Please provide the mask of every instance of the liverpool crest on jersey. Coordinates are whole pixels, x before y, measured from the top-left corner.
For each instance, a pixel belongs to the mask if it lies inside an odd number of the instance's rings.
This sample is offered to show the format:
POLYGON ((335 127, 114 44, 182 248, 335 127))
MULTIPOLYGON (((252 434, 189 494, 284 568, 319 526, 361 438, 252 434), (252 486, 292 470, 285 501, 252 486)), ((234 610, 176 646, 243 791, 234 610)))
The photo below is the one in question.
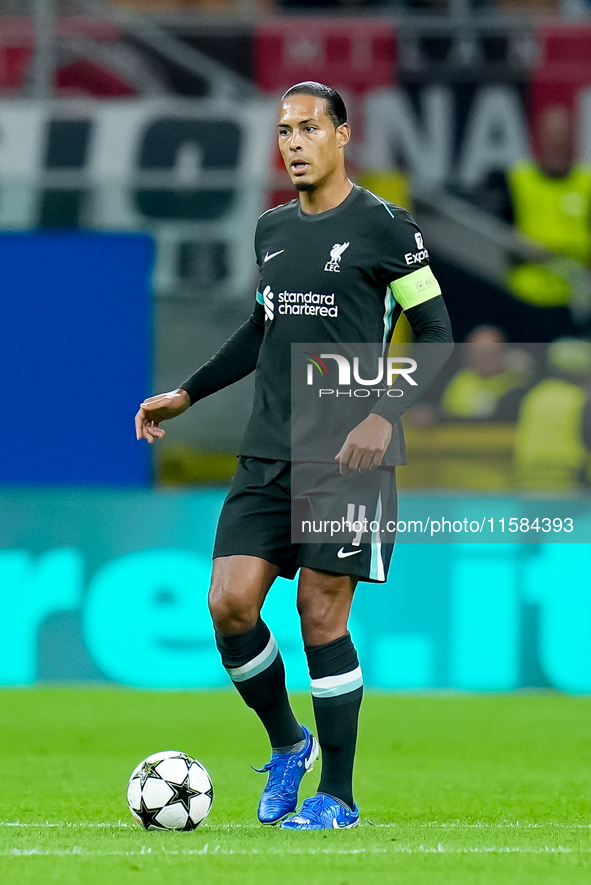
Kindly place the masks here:
POLYGON ((325 265, 324 270, 331 272, 340 272, 340 264, 342 255, 349 245, 349 241, 342 244, 336 244, 332 247, 329 260, 325 265))

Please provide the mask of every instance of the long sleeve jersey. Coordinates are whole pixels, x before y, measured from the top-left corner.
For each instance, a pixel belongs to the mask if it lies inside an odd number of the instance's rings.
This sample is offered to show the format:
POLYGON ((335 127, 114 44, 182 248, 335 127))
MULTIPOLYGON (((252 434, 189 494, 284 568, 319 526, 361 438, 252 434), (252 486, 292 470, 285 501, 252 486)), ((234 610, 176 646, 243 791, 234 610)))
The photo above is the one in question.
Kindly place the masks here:
MULTIPOLYGON (((298 199, 266 212, 260 217, 255 234, 255 248, 260 277, 255 306, 249 319, 227 340, 218 353, 180 386, 188 392, 193 403, 256 371, 253 407, 240 450, 242 455, 277 460, 291 460, 293 425, 291 386, 293 344, 317 342, 323 345, 376 344, 385 352, 400 312, 404 311, 416 339, 413 354, 419 353, 414 385, 399 399, 378 395, 375 402, 357 403, 356 416, 374 411, 391 421, 394 433, 384 463, 393 465, 405 462, 404 440, 399 417, 423 394, 450 354, 452 338, 450 323, 438 283, 429 267, 429 255, 416 222, 406 210, 386 202, 357 185, 338 207, 319 214, 305 214, 298 199)), ((316 449, 315 460, 333 460, 338 433, 333 441, 329 428, 316 449)))

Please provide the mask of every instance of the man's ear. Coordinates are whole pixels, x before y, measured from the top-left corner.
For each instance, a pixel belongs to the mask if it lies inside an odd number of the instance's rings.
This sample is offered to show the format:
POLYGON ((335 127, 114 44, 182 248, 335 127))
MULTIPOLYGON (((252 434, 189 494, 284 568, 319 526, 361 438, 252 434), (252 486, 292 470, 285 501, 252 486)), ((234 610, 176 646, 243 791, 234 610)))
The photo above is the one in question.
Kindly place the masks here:
POLYGON ((351 131, 350 127, 348 123, 342 123, 336 130, 337 140, 339 147, 344 147, 350 140, 351 135, 351 131))

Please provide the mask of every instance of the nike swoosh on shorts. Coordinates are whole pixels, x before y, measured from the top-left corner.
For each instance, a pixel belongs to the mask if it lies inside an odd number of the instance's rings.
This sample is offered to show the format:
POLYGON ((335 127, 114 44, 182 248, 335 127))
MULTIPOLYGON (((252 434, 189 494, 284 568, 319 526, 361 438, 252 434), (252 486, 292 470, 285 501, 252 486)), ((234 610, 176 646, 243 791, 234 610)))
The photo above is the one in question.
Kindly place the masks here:
POLYGON ((285 251, 286 250, 280 250, 269 255, 268 253, 267 253, 264 258, 264 263, 268 262, 269 260, 285 251))
POLYGON ((346 558, 357 554, 361 552, 361 550, 357 550, 353 551, 345 552, 343 547, 341 547, 337 553, 337 557, 340 558, 346 558))

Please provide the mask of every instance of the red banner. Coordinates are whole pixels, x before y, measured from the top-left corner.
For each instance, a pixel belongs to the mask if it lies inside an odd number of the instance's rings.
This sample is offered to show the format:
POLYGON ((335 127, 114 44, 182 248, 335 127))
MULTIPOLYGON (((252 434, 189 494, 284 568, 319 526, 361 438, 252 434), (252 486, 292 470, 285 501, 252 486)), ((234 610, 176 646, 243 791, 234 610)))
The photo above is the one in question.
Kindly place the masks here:
POLYGON ((256 28, 254 53, 256 83, 262 90, 279 92, 302 80, 317 80, 338 89, 360 93, 372 88, 396 85, 396 32, 391 19, 278 18, 261 24, 256 28))
POLYGON ((532 69, 530 81, 530 112, 533 119, 547 106, 561 104, 576 108, 577 96, 580 90, 591 85, 591 27, 585 24, 561 25, 536 27, 536 37, 540 52, 539 63, 532 69))

